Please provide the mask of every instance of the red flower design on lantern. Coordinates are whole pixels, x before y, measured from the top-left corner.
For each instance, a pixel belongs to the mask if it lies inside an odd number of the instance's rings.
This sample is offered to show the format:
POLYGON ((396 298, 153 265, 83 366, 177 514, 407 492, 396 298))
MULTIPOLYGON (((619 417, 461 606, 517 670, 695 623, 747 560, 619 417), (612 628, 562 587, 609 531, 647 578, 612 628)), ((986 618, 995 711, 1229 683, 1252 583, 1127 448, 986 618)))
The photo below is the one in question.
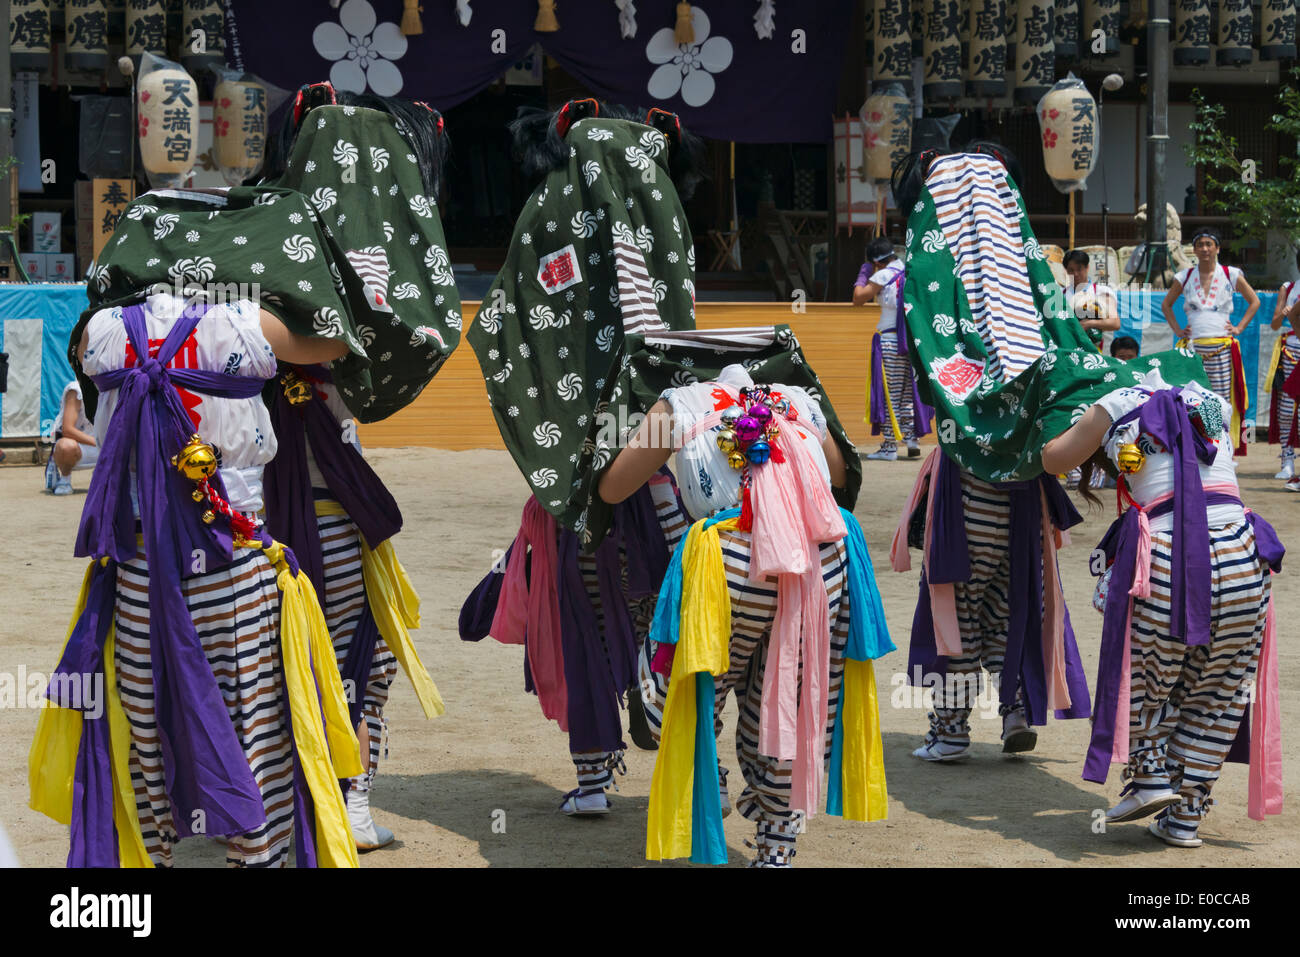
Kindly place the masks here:
POLYGON ((1043 141, 1044 147, 1049 149, 1054 148, 1058 139, 1057 133, 1051 130, 1045 130, 1043 133, 1043 141))
POLYGON ((223 118, 216 118, 214 121, 214 132, 216 136, 226 136, 229 128, 229 121, 223 118))
POLYGON ((143 138, 147 136, 148 130, 149 118, 141 116, 139 119, 139 137, 143 138))

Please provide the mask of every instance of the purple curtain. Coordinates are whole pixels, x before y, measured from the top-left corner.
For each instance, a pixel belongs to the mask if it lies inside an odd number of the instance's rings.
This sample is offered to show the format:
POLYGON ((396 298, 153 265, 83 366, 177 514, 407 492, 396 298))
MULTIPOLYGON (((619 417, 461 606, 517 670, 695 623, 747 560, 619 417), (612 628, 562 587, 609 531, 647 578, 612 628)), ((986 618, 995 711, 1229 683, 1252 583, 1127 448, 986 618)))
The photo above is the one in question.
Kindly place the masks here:
POLYGON ((339 87, 424 100, 442 111, 455 106, 491 84, 537 43, 590 91, 616 102, 678 112, 687 128, 706 137, 744 142, 824 142, 830 139, 832 114, 844 45, 854 36, 852 0, 778 5, 773 38, 759 40, 752 20, 758 4, 711 0, 695 4, 695 43, 687 47, 671 42, 675 3, 646 1, 637 5, 637 36, 625 40, 620 34, 617 7, 609 0, 565 0, 556 6, 560 31, 538 34, 532 29, 538 6, 533 0, 476 2, 469 27, 459 26, 452 1, 424 4, 422 35, 400 35, 402 0, 345 0, 337 10, 321 0, 233 0, 245 68, 287 89, 329 78, 339 87))

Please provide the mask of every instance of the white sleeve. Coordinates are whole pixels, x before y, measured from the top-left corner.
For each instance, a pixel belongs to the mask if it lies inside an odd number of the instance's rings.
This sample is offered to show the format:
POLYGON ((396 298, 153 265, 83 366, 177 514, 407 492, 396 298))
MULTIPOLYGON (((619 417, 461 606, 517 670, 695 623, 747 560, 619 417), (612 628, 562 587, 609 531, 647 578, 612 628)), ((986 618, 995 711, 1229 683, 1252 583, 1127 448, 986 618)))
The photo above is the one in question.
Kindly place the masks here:
POLYGON ((1118 422, 1123 416, 1140 407, 1148 400, 1149 394, 1144 390, 1136 388, 1127 387, 1112 392, 1098 399, 1096 404, 1102 407, 1111 418, 1112 423, 1118 422))
POLYGON ((231 351, 231 357, 237 369, 237 375, 261 378, 269 378, 275 375, 277 368, 276 358, 262 331, 260 305, 249 300, 236 300, 231 302, 214 306, 201 322, 223 319, 230 324, 230 334, 221 338, 229 340, 226 344, 231 351))
POLYGON ((127 332, 122 321, 120 306, 110 309, 103 309, 93 314, 86 327, 87 347, 82 362, 84 372, 91 376, 123 368, 126 361, 127 332))

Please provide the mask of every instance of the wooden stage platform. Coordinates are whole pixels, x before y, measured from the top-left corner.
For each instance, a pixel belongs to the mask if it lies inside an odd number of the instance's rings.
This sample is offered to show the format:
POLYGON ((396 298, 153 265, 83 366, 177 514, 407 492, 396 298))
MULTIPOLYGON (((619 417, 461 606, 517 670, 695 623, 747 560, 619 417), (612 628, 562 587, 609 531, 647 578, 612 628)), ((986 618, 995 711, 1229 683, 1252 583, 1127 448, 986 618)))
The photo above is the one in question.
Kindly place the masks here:
MULTIPOLYGON (((877 305, 855 307, 847 303, 805 304, 803 313, 794 312, 788 303, 697 303, 697 327, 712 328, 786 324, 794 331, 809 362, 818 374, 851 439, 864 450, 871 439, 865 417, 865 384, 871 337, 881 314, 877 305)), ((359 434, 363 445, 373 447, 419 446, 453 450, 504 448, 489 405, 482 373, 471 347, 463 340, 432 382, 412 404, 384 422, 360 426, 359 434)), ((462 310, 467 330, 480 303, 466 300, 462 310)))

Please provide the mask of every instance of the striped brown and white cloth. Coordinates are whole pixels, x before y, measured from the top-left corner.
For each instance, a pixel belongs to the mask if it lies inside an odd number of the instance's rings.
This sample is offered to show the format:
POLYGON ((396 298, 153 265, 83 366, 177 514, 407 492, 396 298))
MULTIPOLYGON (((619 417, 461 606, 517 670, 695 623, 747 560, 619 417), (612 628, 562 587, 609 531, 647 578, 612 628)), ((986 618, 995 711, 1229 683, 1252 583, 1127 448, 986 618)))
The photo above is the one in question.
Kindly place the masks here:
POLYGON ((1154 532, 1151 545, 1150 598, 1134 598, 1131 636, 1130 763, 1126 773, 1139 791, 1172 787, 1183 799, 1166 814, 1166 828, 1176 837, 1193 837, 1208 809, 1212 792, 1250 702, 1266 621, 1271 583, 1269 567, 1258 557, 1252 527, 1247 521, 1209 529, 1212 568, 1210 644, 1193 647, 1170 637, 1172 533, 1154 532))
POLYGON ((988 374, 1003 381, 1010 381, 1043 354, 1042 321, 1034 301, 1026 263, 1026 243, 1020 229, 1021 210, 1004 166, 994 158, 973 153, 935 159, 925 183, 935 204, 938 223, 956 263, 958 277, 965 290, 974 323, 989 355, 988 374))
MULTIPOLYGON (((274 568, 261 550, 238 549, 231 565, 181 581, 183 594, 236 733, 263 798, 267 820, 257 831, 227 839, 227 863, 232 866, 285 866, 289 856, 293 822, 293 756, 285 718, 280 656, 280 597, 274 568)), ((115 665, 123 707, 130 726, 129 769, 145 848, 156 866, 171 866, 177 836, 166 791, 164 765, 156 716, 149 630, 148 565, 142 552, 132 561, 118 565, 117 582, 115 665)))

